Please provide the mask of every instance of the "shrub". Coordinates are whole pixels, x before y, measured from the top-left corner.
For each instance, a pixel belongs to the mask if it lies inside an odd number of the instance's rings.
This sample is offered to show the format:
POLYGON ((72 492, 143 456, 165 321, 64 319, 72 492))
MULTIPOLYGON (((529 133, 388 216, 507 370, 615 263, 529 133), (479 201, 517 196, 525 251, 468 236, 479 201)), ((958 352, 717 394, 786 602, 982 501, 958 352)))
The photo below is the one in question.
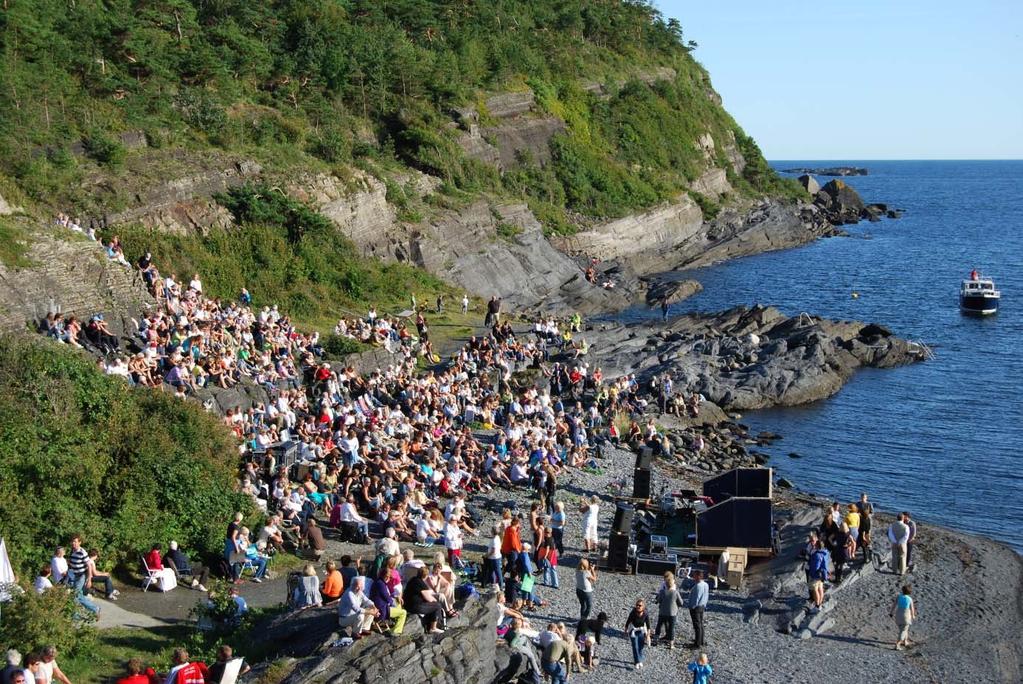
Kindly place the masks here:
POLYGON ((94 619, 92 615, 78 606, 72 593, 60 586, 39 594, 30 587, 15 589, 11 600, 3 604, 0 620, 0 650, 15 648, 26 654, 52 645, 61 653, 71 655, 88 652, 94 643, 94 633, 88 625, 94 619))
POLYGON ((81 534, 87 546, 100 548, 111 562, 136 569, 139 553, 154 542, 166 543, 172 537, 197 554, 220 554, 224 524, 236 510, 248 511, 252 503, 237 490, 237 451, 232 437, 220 421, 193 402, 183 402, 159 390, 132 389, 122 380, 101 374, 91 358, 44 340, 9 334, 0 339, 0 461, 0 491, 18 494, 0 497, 0 534, 6 538, 13 563, 27 576, 51 557, 54 546, 66 543, 72 534, 81 534))
POLYGON ((86 154, 98 163, 111 167, 117 167, 124 161, 125 149, 117 140, 102 129, 93 129, 83 140, 86 154))
POLYGON ((334 334, 330 334, 324 339, 323 344, 324 351, 331 357, 339 359, 351 354, 360 352, 364 350, 364 346, 354 339, 344 336, 334 334))

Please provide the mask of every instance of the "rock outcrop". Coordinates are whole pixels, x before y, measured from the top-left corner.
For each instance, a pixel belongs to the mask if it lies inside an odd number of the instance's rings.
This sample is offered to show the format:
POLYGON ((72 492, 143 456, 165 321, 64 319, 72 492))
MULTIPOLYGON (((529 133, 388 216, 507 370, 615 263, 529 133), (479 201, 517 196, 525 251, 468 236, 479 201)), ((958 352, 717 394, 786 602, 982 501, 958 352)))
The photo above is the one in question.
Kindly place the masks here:
POLYGON ((494 631, 495 603, 492 595, 482 600, 471 601, 464 608, 461 617, 451 622, 443 635, 424 634, 417 618, 411 616, 401 637, 389 637, 373 634, 347 647, 334 646, 338 637, 336 612, 334 608, 313 609, 285 616, 266 628, 267 641, 283 646, 283 654, 299 658, 282 684, 377 684, 383 682, 399 682, 406 684, 489 684, 495 676, 496 636, 494 631))
POLYGON ((567 130, 566 124, 562 119, 544 114, 537 110, 533 91, 527 89, 523 91, 495 94, 485 100, 480 110, 474 107, 466 107, 457 111, 459 125, 464 131, 456 140, 468 156, 497 167, 501 172, 518 166, 523 159, 543 165, 550 159, 550 141, 556 135, 567 130))
POLYGON ((681 280, 683 281, 663 280, 649 284, 646 293, 646 301, 648 305, 657 305, 665 301, 670 304, 682 301, 702 291, 703 287, 701 283, 692 279, 681 280))
POLYGON ((16 213, 20 209, 11 205, 0 195, 0 216, 10 215, 16 213))
POLYGON ((51 312, 62 312, 86 319, 96 313, 104 313, 112 330, 123 331, 132 329, 130 318, 152 301, 141 280, 133 269, 109 260, 98 244, 82 237, 71 235, 55 235, 41 229, 33 233, 26 259, 31 265, 13 270, 0 263, 0 330, 17 330, 38 322, 51 312))
POLYGON ((813 175, 805 174, 798 177, 797 180, 803 187, 809 195, 814 196, 820 191, 821 187, 819 183, 813 175))
POLYGON ((837 225, 857 223, 861 218, 865 205, 856 190, 842 181, 837 179, 829 182, 815 195, 814 201, 825 213, 830 222, 837 225))
POLYGON ((591 346, 588 360, 592 366, 601 366, 608 377, 631 372, 643 379, 670 372, 679 390, 702 393, 708 400, 731 411, 803 404, 825 398, 837 392, 859 367, 893 367, 925 359, 930 353, 923 345, 900 339, 881 326, 845 321, 834 321, 803 315, 789 319, 775 308, 758 306, 751 308, 739 307, 715 314, 691 314, 672 321, 666 328, 650 325, 627 326, 610 324, 584 333, 591 346))
POLYGON ((480 296, 499 296, 514 307, 553 310, 579 309, 584 312, 619 309, 628 304, 634 289, 621 273, 615 289, 607 289, 586 281, 581 267, 573 259, 554 248, 543 234, 542 227, 524 204, 491 205, 480 200, 459 211, 441 215, 415 227, 409 237, 408 248, 412 262, 480 296))
POLYGON ((867 168, 842 166, 840 167, 810 168, 805 167, 786 169, 782 171, 786 173, 813 174, 823 176, 841 177, 852 176, 866 176, 869 172, 867 168))

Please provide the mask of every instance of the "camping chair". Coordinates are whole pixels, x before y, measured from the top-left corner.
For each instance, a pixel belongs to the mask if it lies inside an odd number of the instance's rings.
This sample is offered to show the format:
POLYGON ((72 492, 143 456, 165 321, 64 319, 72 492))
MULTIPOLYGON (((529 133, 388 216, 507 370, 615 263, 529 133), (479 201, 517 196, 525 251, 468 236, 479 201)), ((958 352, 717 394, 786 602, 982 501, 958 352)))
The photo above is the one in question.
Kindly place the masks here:
MULTIPOLYGON (((156 582, 160 588, 164 570, 154 570, 149 568, 144 555, 140 555, 141 560, 145 575, 143 578, 143 593, 147 592, 150 586, 156 582)), ((168 589, 160 589, 165 591, 168 589)))
POLYGON ((234 658, 226 663, 223 674, 222 675, 218 682, 211 684, 236 684, 242 668, 243 662, 243 658, 234 658))

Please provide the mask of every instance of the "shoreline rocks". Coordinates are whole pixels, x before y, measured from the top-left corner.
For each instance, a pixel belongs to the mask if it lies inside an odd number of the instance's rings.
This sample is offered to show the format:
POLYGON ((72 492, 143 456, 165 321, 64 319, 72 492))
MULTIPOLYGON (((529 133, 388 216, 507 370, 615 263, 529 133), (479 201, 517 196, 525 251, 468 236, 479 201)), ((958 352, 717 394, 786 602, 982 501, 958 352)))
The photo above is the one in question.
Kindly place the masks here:
POLYGON ((834 321, 805 315, 789 318, 773 307, 738 307, 714 314, 690 314, 671 321, 666 327, 650 324, 604 324, 583 334, 591 346, 587 359, 592 367, 601 366, 607 378, 633 372, 642 383, 668 372, 679 391, 699 393, 707 400, 728 411, 746 410, 808 403, 834 395, 857 369, 865 366, 887 368, 924 360, 929 354, 924 346, 895 337, 885 327, 848 321, 834 321))

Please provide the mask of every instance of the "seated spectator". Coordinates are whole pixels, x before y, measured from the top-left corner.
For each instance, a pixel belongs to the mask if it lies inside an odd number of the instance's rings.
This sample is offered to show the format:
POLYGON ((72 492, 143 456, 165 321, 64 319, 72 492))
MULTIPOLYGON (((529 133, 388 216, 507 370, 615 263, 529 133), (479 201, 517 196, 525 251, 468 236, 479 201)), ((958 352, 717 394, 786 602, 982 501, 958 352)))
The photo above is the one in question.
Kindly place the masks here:
POLYGON ((249 528, 243 527, 240 531, 238 540, 241 550, 245 555, 246 561, 255 568, 252 581, 256 583, 261 583, 266 575, 268 558, 260 553, 256 544, 252 544, 249 540, 249 528))
POLYGON ((324 603, 331 603, 340 599, 344 588, 344 579, 335 562, 329 560, 326 565, 326 577, 321 588, 321 593, 324 603))
POLYGON ((356 525, 364 538, 369 538, 369 530, 368 521, 360 515, 355 505, 355 500, 354 496, 349 495, 346 501, 341 505, 340 520, 343 523, 352 523, 356 525))
POLYGON ((319 560, 327 546, 322 532, 317 523, 315 518, 311 517, 306 521, 303 535, 304 541, 310 553, 315 560, 319 560))
POLYGON ((54 555, 51 559, 50 563, 51 571, 51 581, 55 584, 64 584, 66 581, 66 576, 68 572, 68 562, 65 556, 65 548, 61 546, 56 548, 54 555))
POLYGON ((319 582, 316 571, 312 563, 308 563, 304 566, 301 579, 295 590, 293 598, 293 604, 296 609, 301 609, 314 606, 321 606, 323 602, 319 586, 319 582))
POLYGON ((40 574, 35 579, 33 583, 34 590, 40 595, 53 587, 50 577, 52 573, 52 570, 50 564, 45 564, 40 569, 40 574))
MULTIPOLYGON (((216 662, 209 667, 209 674, 206 681, 210 684, 219 684, 223 679, 227 664, 234 659, 232 646, 222 644, 218 650, 216 662)), ((243 661, 238 674, 243 675, 251 670, 248 664, 243 661)))
POLYGON ((432 633, 440 633, 444 631, 438 626, 438 622, 443 619, 443 611, 435 593, 426 583, 428 572, 425 566, 420 568, 416 576, 412 578, 404 588, 402 596, 405 609, 410 613, 420 615, 425 631, 432 633))
POLYGON ((96 591, 98 586, 102 586, 107 599, 111 601, 116 601, 120 592, 113 587, 112 579, 109 573, 98 571, 96 563, 99 553, 97 549, 93 549, 88 552, 86 589, 92 592, 96 591))
POLYGON ((172 540, 169 545, 169 549, 163 560, 177 575, 179 579, 185 575, 191 575, 191 587, 205 593, 210 570, 201 563, 190 561, 188 557, 179 547, 178 543, 172 540))
POLYGON ((356 577, 351 583, 340 599, 338 606, 339 627, 350 630, 353 637, 357 638, 369 634, 374 620, 379 612, 373 603, 363 592, 363 577, 356 577))
POLYGON ((117 684, 158 684, 161 680, 156 674, 152 667, 146 668, 140 658, 130 658, 125 665, 126 672, 125 676, 117 680, 117 684))
POLYGON ((172 658, 173 665, 166 679, 164 684, 205 684, 209 679, 209 670, 202 661, 190 662, 187 650, 183 648, 175 648, 172 658))
POLYGON ((384 621, 392 621, 391 634, 395 636, 401 635, 407 618, 407 613, 401 605, 400 592, 393 592, 388 582, 392 570, 386 567, 381 569, 377 578, 372 584, 369 596, 379 612, 380 619, 384 621))

